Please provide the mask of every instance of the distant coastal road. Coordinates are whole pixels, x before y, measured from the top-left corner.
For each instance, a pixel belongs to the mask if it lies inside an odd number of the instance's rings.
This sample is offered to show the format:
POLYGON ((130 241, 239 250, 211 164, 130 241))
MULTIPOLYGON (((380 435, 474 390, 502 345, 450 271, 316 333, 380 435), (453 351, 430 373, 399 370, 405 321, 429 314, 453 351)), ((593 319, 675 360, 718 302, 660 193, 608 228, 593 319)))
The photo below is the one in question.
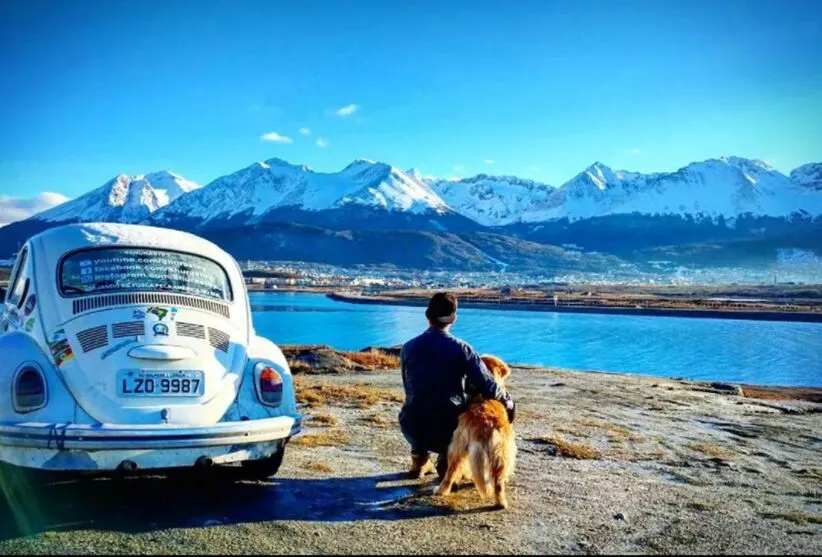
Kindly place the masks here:
MULTIPOLYGON (((822 312, 774 311, 747 309, 734 310, 648 307, 625 307, 564 302, 556 305, 549 303, 531 303, 523 301, 511 301, 501 300, 497 302, 486 301, 480 302, 460 299, 460 307, 467 308, 500 310, 541 311, 563 313, 590 313, 620 315, 708 318, 806 322, 822 322, 822 312)), ((327 297, 336 301, 361 304, 395 305, 424 307, 427 301, 421 298, 381 296, 367 296, 345 293, 327 293, 327 297)))

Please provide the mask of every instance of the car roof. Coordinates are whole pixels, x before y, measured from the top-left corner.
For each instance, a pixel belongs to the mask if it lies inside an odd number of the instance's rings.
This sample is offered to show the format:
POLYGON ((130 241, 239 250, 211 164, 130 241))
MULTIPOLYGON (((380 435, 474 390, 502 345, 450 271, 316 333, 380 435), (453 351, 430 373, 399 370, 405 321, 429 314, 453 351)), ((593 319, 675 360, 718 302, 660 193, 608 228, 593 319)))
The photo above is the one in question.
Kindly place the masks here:
POLYGON ((77 223, 56 227, 33 236, 30 241, 31 245, 41 259, 54 265, 67 252, 79 249, 101 247, 134 246, 189 252, 207 257, 220 263, 229 271, 237 267, 233 258, 215 244, 195 235, 177 230, 149 226, 113 223, 77 223))

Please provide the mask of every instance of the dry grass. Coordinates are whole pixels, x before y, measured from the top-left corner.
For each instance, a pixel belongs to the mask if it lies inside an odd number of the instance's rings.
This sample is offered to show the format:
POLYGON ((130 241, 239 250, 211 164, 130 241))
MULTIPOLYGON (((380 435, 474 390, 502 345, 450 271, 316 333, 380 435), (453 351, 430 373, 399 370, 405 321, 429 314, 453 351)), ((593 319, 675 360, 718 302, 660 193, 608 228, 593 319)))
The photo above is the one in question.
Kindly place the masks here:
POLYGON ((617 425, 591 419, 583 419, 581 420, 577 420, 577 423, 584 426, 593 428, 602 429, 610 433, 626 437, 629 437, 635 435, 633 433, 626 429, 617 425))
POLYGON ((761 513, 762 518, 777 519, 783 519, 798 524, 806 523, 818 524, 822 524, 822 516, 798 511, 792 511, 785 513, 773 513, 771 512, 761 513))
POLYGON ((567 434, 579 438, 588 438, 593 436, 588 432, 592 429, 604 431, 608 436, 608 442, 616 444, 621 444, 628 440, 634 442, 644 441, 645 438, 632 432, 625 428, 609 423, 592 419, 583 419, 574 421, 570 424, 559 425, 552 428, 555 432, 567 434))
POLYGON ((338 423, 338 419, 334 416, 330 414, 316 414, 309 417, 306 422, 306 425, 315 426, 333 426, 338 423))
POLYGON ((584 438, 589 437, 589 435, 576 428, 571 428, 563 426, 556 426, 551 428, 554 432, 575 436, 573 437, 584 438))
POLYGON ((363 408, 369 408, 381 402, 403 402, 404 398, 402 394, 396 390, 377 387, 367 383, 358 385, 328 384, 321 383, 313 385, 309 385, 295 377, 296 401, 310 408, 316 408, 329 405, 345 406, 363 408))
POLYGON ((312 371, 312 367, 307 363, 303 361, 299 360, 289 360, 288 363, 291 372, 294 374, 310 373, 312 371))
POLYGON ((379 427, 387 427, 393 422, 384 416, 377 414, 371 414, 362 417, 361 421, 369 423, 375 425, 379 427))
POLYGON ((742 385, 743 396, 747 398, 751 398, 763 400, 802 400, 819 403, 822 403, 822 389, 816 388, 790 387, 770 387, 746 385, 742 385))
POLYGON ((342 352, 342 355, 349 360, 367 368, 370 370, 391 370, 400 368, 400 360, 398 356, 379 350, 371 350, 366 352, 342 352))
POLYGON ((603 456, 594 448, 584 444, 571 442, 565 440, 557 436, 541 439, 541 441, 555 447, 556 455, 562 457, 578 459, 599 459, 603 456))
POLYGON ((585 426, 605 430, 610 436, 620 437, 634 442, 643 441, 645 438, 623 427, 611 423, 588 419, 580 420, 578 423, 585 426))
POLYGON ((312 434, 307 434, 295 437, 291 442, 292 444, 309 447, 324 446, 332 446, 345 445, 351 442, 347 434, 339 430, 330 430, 325 432, 312 434))
POLYGON ((303 468, 309 470, 325 473, 329 473, 333 472, 333 468, 325 462, 313 461, 309 461, 303 465, 303 468))
POLYGON ((547 412, 530 409, 525 409, 521 410, 517 409, 517 419, 533 420, 537 420, 546 419, 551 416, 547 412))
POLYGON ((608 459, 631 462, 637 462, 648 461, 662 463, 668 463, 669 459, 667 454, 661 451, 633 452, 622 450, 614 450, 603 455, 608 459))
POLYGON ((726 460, 730 459, 732 455, 728 450, 721 446, 716 444, 705 442, 697 442, 686 445, 687 448, 706 455, 710 457, 726 460))

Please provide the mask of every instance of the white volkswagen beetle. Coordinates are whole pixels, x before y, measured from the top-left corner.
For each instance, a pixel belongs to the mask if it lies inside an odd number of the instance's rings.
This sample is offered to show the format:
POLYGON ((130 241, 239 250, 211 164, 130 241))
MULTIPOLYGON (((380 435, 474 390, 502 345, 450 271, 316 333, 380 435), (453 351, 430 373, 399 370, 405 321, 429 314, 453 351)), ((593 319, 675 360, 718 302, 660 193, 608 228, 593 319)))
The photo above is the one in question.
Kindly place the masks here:
POLYGON ((282 460, 285 444, 301 427, 290 370, 279 347, 254 333, 244 280, 236 261, 217 246, 196 236, 178 231, 144 226, 94 223, 65 225, 33 236, 20 249, 9 281, 0 322, 0 461, 17 466, 51 470, 133 470, 243 463, 243 469, 256 478, 275 474, 282 460))

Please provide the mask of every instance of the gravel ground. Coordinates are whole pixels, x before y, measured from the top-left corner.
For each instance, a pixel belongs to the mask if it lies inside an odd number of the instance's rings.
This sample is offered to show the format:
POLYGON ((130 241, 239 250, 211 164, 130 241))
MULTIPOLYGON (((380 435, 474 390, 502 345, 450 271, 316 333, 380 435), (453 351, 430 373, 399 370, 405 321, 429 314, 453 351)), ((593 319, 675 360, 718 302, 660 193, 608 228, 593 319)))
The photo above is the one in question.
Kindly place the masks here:
MULTIPOLYGON (((822 541, 822 405, 797 401, 766 401, 719 393, 691 383, 645 377, 516 367, 508 385, 517 402, 518 461, 509 496, 512 506, 508 511, 494 511, 467 485, 446 499, 431 496, 435 479, 406 480, 407 447, 397 427, 398 402, 358 403, 343 400, 305 410, 307 419, 338 423, 324 426, 310 425, 288 449, 281 471, 272 482, 245 482, 187 474, 123 479, 70 479, 7 491, 0 521, 0 553, 543 553, 821 553, 822 541), (331 433, 328 446, 313 446, 321 433, 331 433)), ((345 384, 400 391, 398 371, 301 377, 301 386, 345 384)))

